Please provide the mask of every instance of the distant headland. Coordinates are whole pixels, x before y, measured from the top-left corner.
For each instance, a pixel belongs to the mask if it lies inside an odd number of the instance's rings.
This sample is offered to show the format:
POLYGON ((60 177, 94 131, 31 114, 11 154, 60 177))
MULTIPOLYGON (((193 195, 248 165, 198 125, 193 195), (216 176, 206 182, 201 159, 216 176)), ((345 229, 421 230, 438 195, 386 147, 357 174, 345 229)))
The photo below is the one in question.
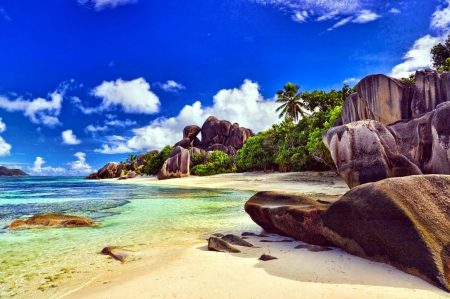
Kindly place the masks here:
POLYGON ((10 169, 3 166, 0 166, 0 177, 7 176, 28 176, 30 175, 26 173, 19 169, 10 169))

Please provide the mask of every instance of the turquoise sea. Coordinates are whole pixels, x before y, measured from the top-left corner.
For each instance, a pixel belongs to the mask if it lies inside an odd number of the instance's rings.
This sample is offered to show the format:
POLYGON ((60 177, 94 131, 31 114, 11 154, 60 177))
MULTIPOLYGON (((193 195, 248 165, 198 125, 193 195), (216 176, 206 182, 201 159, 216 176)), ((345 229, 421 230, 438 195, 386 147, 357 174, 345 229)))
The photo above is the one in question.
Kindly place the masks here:
POLYGON ((87 181, 80 177, 0 177, 0 298, 55 298, 67 291, 83 285, 102 273, 109 271, 117 271, 124 267, 138 263, 148 255, 153 248, 177 245, 188 245, 216 232, 226 232, 240 233, 244 231, 258 231, 257 227, 243 209, 244 204, 255 192, 190 188, 160 187, 152 185, 124 184, 100 181, 87 181), (15 219, 26 219, 34 214, 51 212, 76 215, 91 218, 99 223, 99 227, 83 228, 39 228, 16 230, 6 230, 7 226, 15 219), (123 265, 99 253, 104 246, 118 246, 126 248, 131 254, 129 261, 123 265))

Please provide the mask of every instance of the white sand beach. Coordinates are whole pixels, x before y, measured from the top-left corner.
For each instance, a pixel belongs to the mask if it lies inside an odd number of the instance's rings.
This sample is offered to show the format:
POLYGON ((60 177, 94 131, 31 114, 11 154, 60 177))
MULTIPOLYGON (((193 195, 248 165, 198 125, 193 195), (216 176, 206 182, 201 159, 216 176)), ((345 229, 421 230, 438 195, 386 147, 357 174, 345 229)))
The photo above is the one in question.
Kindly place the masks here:
MULTIPOLYGON (((388 265, 372 262, 350 255, 335 247, 331 251, 311 252, 305 249, 294 249, 303 242, 259 242, 263 240, 279 241, 287 238, 268 233, 268 238, 252 236, 247 239, 255 248, 239 247, 242 252, 233 254, 208 251, 206 239, 210 236, 200 236, 189 245, 152 248, 145 258, 132 266, 118 264, 117 271, 99 276, 83 286, 60 295, 57 298, 183 298, 385 298, 450 298, 449 294, 418 278, 402 272, 388 265), (257 259, 264 253, 277 257, 278 259, 264 262, 257 259)), ((315 198, 336 199, 348 190, 344 182, 334 174, 328 172, 322 173, 307 172, 303 173, 282 173, 268 174, 260 173, 228 174, 206 177, 192 177, 162 181, 151 178, 138 178, 122 181, 113 180, 115 184, 149 184, 207 188, 278 191, 291 193, 308 194, 315 198)))

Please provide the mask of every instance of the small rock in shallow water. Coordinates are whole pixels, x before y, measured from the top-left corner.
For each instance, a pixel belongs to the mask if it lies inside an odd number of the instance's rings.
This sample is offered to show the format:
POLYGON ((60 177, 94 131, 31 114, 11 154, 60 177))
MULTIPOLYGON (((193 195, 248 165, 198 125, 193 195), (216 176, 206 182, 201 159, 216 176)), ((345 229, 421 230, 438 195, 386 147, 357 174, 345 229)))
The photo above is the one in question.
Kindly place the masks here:
POLYGON ((304 245, 299 245, 294 248, 297 249, 307 249, 308 251, 315 252, 328 251, 333 250, 330 248, 325 246, 313 245, 308 244, 304 245))
POLYGON ((236 235, 232 234, 228 234, 224 236, 221 239, 230 243, 234 245, 249 247, 253 247, 254 246, 250 243, 244 240, 240 237, 236 235))
POLYGON ((115 259, 124 263, 125 261, 128 257, 128 253, 121 248, 112 246, 107 246, 102 249, 101 254, 108 255, 115 259))
POLYGON ((208 240, 208 250, 213 251, 224 252, 239 253, 240 251, 234 247, 232 246, 227 242, 226 241, 216 237, 210 237, 208 240))
POLYGON ((224 236, 222 233, 217 233, 213 234, 213 236, 220 238, 224 236))
POLYGON ((264 254, 258 259, 262 261, 267 261, 277 259, 277 258, 270 255, 264 254))

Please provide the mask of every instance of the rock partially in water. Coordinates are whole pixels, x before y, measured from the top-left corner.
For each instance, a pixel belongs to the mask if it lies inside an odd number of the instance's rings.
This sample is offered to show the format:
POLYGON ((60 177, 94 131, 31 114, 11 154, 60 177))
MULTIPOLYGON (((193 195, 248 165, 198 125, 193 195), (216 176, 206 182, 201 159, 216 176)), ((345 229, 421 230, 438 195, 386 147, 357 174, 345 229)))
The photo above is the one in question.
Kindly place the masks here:
POLYGON ((208 250, 213 251, 223 252, 238 253, 241 251, 234 247, 224 240, 221 239, 217 237, 210 237, 208 240, 208 250))
POLYGON ((96 225, 94 221, 90 219, 82 217, 72 215, 68 215, 52 213, 50 214, 38 214, 31 217, 25 221, 21 220, 14 220, 8 228, 11 229, 17 228, 36 227, 90 227, 96 225))
POLYGON ((339 200, 331 205, 324 215, 324 235, 337 246, 352 254, 374 261, 389 264, 400 270, 423 279, 436 286, 448 291, 450 290, 450 175, 419 175, 406 177, 386 179, 378 182, 365 184, 352 189, 339 200))
POLYGON ((260 256, 259 260, 263 261, 267 261, 276 259, 279 259, 275 257, 270 255, 264 254, 260 256))
POLYGON ((107 246, 102 249, 101 254, 108 255, 115 259, 124 263, 129 256, 128 252, 123 249, 123 248, 112 246, 107 246))
POLYGON ((232 234, 228 234, 224 236, 221 239, 230 243, 233 245, 235 245, 247 247, 253 247, 253 245, 240 237, 236 235, 232 234))

